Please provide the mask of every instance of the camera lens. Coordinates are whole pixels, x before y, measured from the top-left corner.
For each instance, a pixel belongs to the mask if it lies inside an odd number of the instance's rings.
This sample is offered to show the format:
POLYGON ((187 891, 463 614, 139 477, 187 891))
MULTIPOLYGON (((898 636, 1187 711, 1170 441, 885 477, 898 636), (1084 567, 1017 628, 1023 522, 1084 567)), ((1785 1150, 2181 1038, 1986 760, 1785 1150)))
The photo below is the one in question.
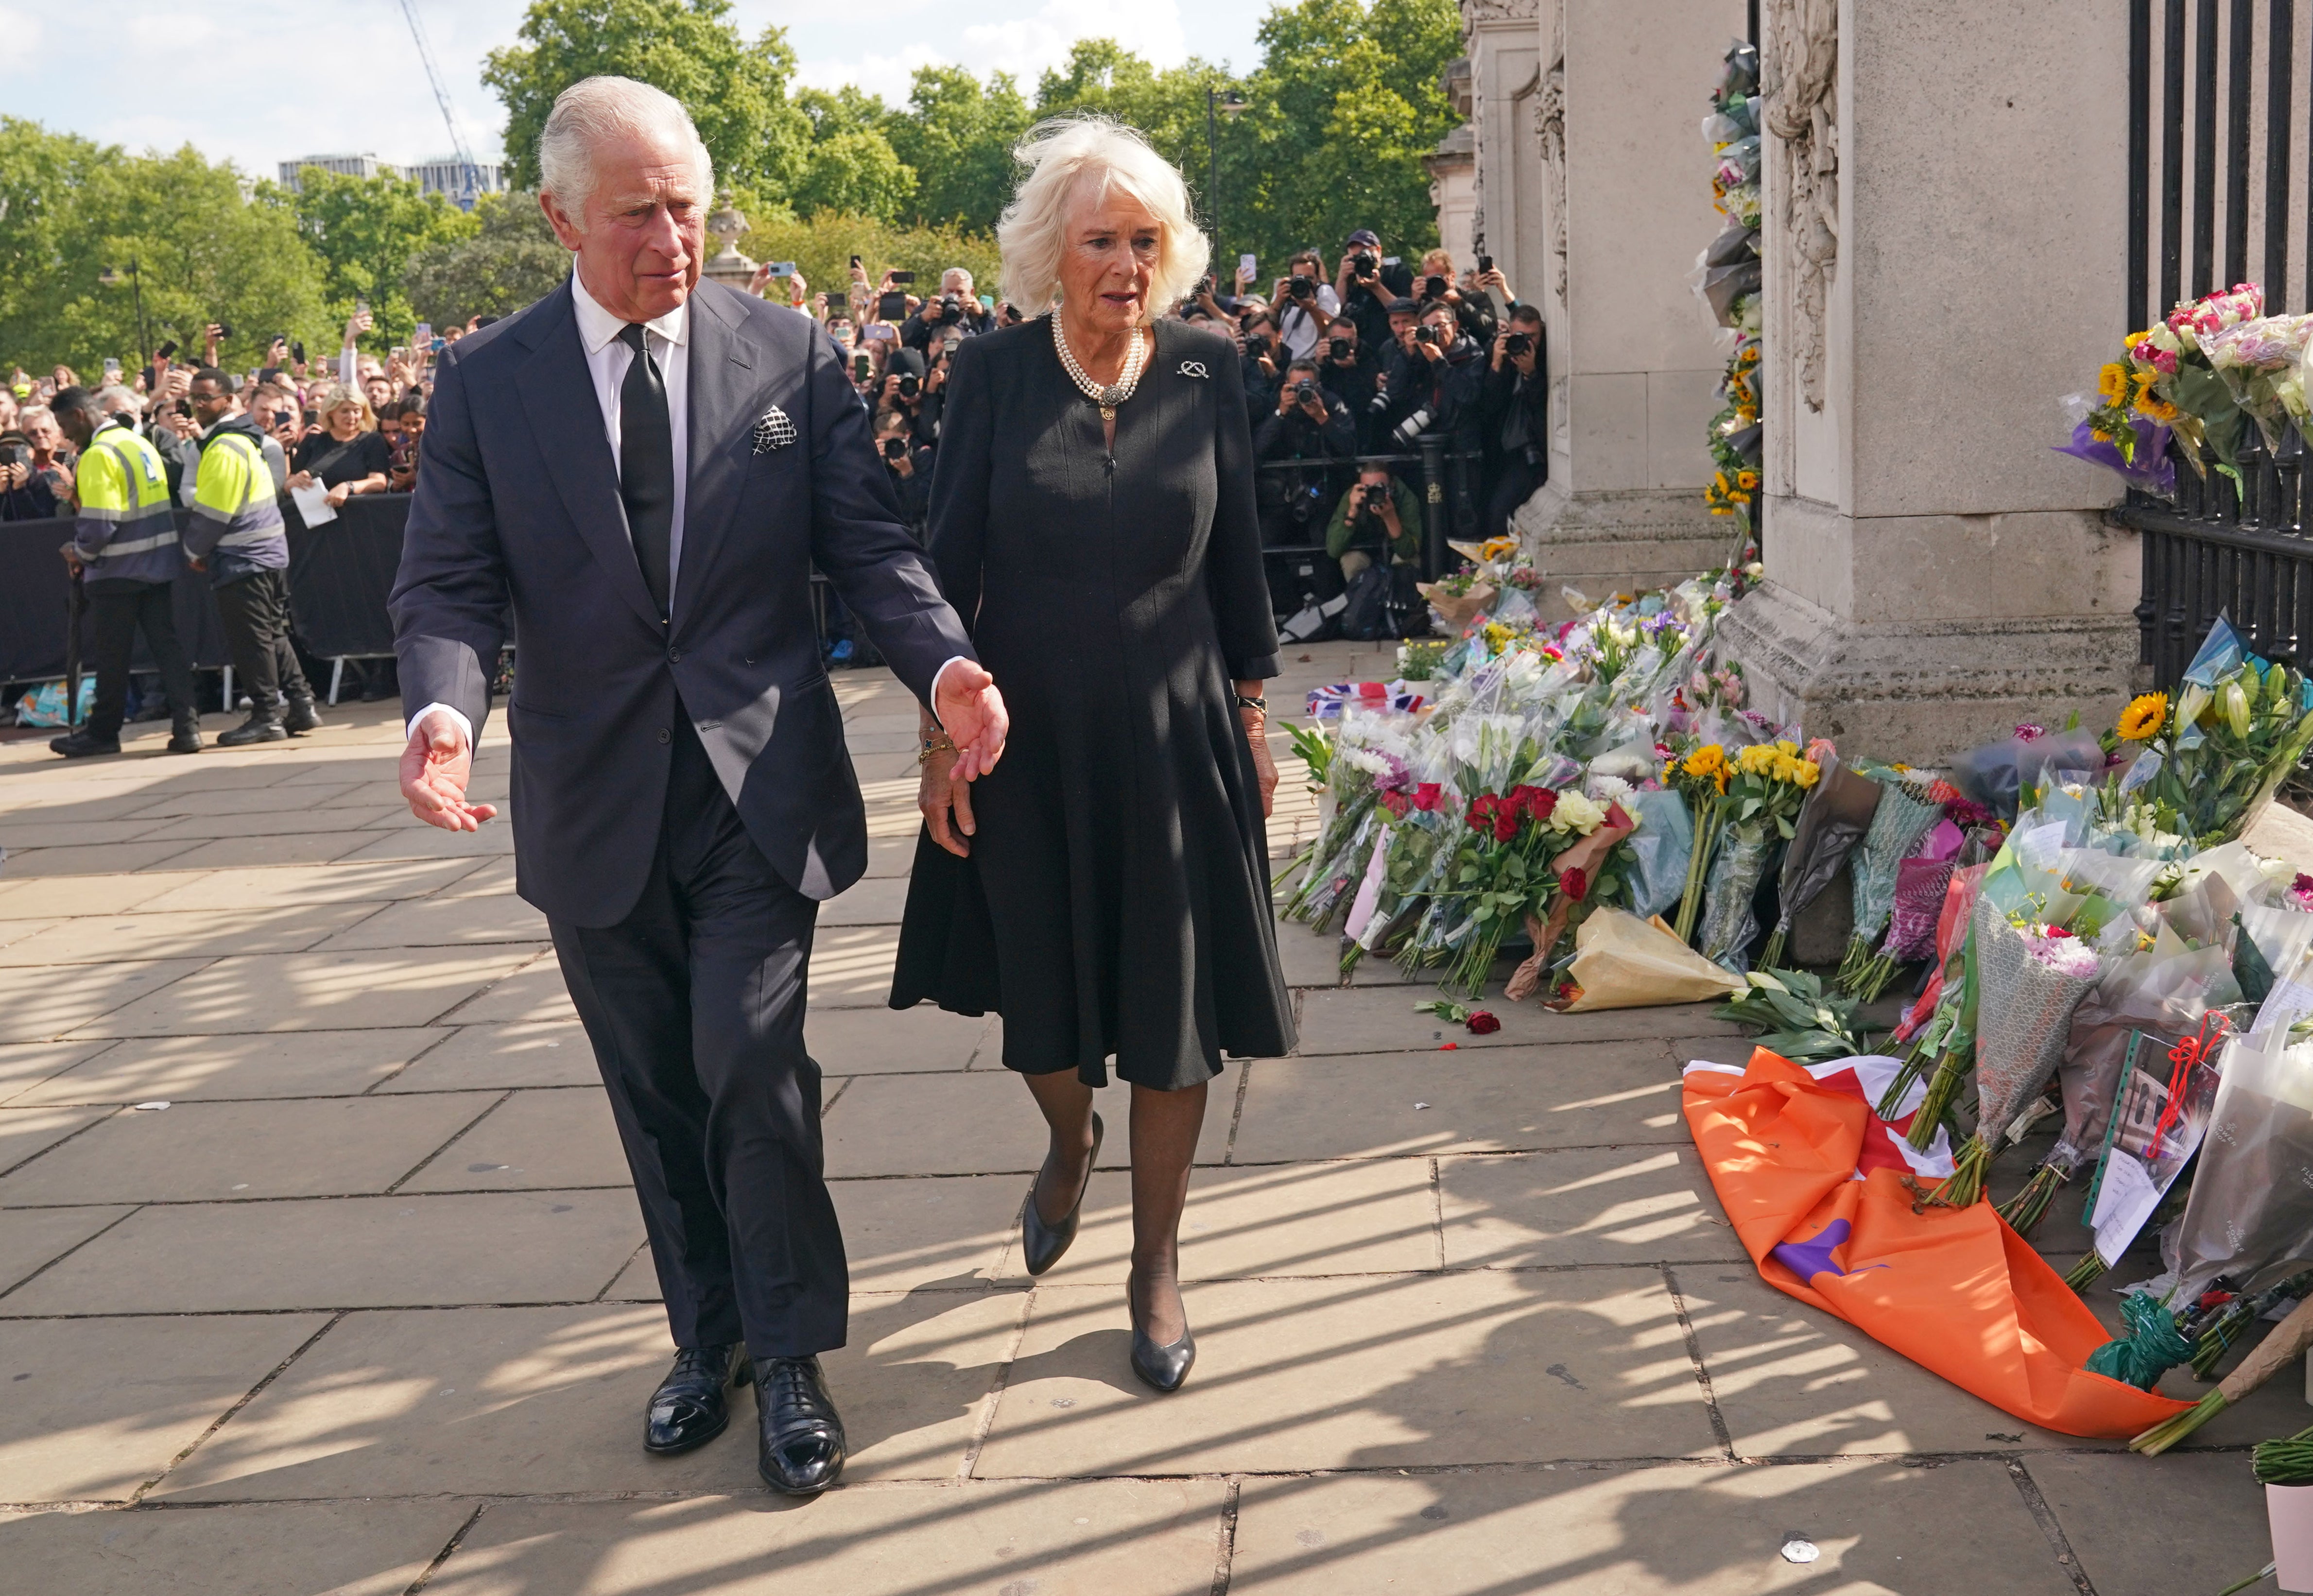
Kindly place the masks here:
POLYGON ((901 396, 912 398, 918 394, 920 386, 919 378, 911 374, 903 374, 900 379, 898 385, 898 391, 901 396))
POLYGON ((1349 358, 1351 353, 1352 346, 1350 340, 1340 338, 1329 340, 1329 352, 1333 359, 1341 360, 1349 358))
POLYGON ((883 440, 883 452, 886 458, 895 460, 903 457, 906 452, 906 444, 904 440, 895 435, 883 440))

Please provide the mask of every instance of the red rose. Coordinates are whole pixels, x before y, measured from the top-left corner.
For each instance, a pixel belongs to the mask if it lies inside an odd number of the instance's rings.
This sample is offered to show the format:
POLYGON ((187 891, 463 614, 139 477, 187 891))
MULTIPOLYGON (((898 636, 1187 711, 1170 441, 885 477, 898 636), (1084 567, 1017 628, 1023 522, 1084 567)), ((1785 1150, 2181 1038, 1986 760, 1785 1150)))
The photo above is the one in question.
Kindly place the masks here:
POLYGON ((1413 808, 1426 812, 1437 810, 1439 804, 1442 788, 1440 784, 1433 782, 1419 784, 1412 800, 1413 808))
POLYGON ((1547 823, 1553 813, 1558 799, 1558 792, 1545 787, 1530 787, 1526 790, 1528 794, 1526 802, 1528 811, 1539 823, 1547 823))
POLYGON ((1561 891, 1570 901, 1579 902, 1587 896, 1587 881, 1586 872, 1578 867, 1570 867, 1560 873, 1559 881, 1561 891))
POLYGON ((1488 1011, 1477 1011, 1471 1014, 1465 1023, 1468 1030, 1475 1035, 1486 1035, 1497 1032, 1502 1028, 1499 1020, 1488 1011))
POLYGON ((2071 937, 2073 934, 2062 927, 2052 925, 2046 928, 2045 934, 2046 938, 2053 939, 2071 937))
POLYGON ((1508 803, 1500 803, 1492 813, 1493 835, 1498 842, 1507 843, 1512 841, 1517 836, 1520 824, 1519 813, 1516 807, 1508 803))
POLYGON ((1411 800, 1402 792, 1392 791, 1383 793, 1378 800, 1394 819, 1403 819, 1412 807, 1411 800))

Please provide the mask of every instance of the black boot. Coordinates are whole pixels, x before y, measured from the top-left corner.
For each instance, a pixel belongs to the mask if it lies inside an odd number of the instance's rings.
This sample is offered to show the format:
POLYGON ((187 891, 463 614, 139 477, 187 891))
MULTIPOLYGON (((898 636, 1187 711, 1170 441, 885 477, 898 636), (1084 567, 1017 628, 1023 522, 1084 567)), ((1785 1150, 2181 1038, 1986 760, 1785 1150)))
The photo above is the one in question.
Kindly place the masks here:
POLYGON ((847 1458, 843 1423, 828 1394, 817 1356, 772 1358, 757 1365, 756 1381, 760 1423, 759 1472, 767 1484, 783 1495, 814 1495, 837 1483, 847 1458))
POLYGON ((325 724, 318 712, 315 698, 309 693, 304 695, 291 694, 283 723, 284 729, 291 736, 301 735, 325 724))
POLYGON ((743 1346, 726 1344, 678 1351, 673 1368, 655 1391, 646 1412, 645 1446, 652 1454, 671 1455, 691 1451, 723 1432, 728 1421, 727 1387, 749 1381, 749 1364, 743 1346))
POLYGON ((249 718, 241 725, 220 734, 216 740, 217 746, 224 748, 242 747, 259 743, 286 741, 289 735, 280 722, 278 706, 253 704, 249 718))
POLYGON ((118 754, 122 750, 117 735, 110 738, 98 738, 84 728, 53 739, 49 744, 51 750, 68 759, 102 755, 118 754))
POLYGON ((167 751, 175 754, 189 754, 202 751, 203 744, 198 717, 183 716, 177 719, 173 724, 172 734, 167 744, 167 751))

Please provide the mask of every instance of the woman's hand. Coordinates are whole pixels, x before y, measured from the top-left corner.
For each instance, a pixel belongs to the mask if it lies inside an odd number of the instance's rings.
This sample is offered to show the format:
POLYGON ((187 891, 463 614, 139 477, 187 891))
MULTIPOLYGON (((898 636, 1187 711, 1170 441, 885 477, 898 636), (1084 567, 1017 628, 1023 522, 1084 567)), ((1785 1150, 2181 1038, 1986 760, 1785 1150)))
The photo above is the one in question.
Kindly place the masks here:
POLYGON ((1280 781, 1280 776, 1266 739, 1265 715, 1257 709, 1241 709, 1239 713, 1248 741, 1259 785, 1264 820, 1273 813, 1273 796, 1280 781))
POLYGON ((311 487, 315 480, 310 471, 302 469, 293 472, 287 479, 286 486, 289 487, 311 487))
POLYGON ((342 507, 351 491, 351 483, 340 483, 336 487, 329 489, 325 496, 325 502, 332 508, 342 507))
POLYGON ((970 837, 977 828, 971 807, 971 783, 954 780, 955 750, 946 748, 928 755, 922 761, 918 804, 935 843, 960 857, 970 856, 970 837))

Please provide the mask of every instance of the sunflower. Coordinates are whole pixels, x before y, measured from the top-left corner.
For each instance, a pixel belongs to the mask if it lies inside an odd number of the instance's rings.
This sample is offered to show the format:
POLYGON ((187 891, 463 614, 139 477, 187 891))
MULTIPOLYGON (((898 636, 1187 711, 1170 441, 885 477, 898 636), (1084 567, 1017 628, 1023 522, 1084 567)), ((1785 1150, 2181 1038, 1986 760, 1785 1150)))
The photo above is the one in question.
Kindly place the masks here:
POLYGON ((1737 484, 1744 490, 1755 490, 1759 485, 1759 477, 1756 471, 1746 469, 1739 472, 1737 478, 1737 484))
POLYGON ((2165 693, 2154 692, 2138 697, 2128 705, 2119 718, 2117 732, 2124 741, 2142 742, 2149 741, 2159 732, 2166 722, 2168 709, 2168 700, 2165 693))
POLYGON ((2098 395, 2109 404, 2118 406, 2126 404, 2132 375, 2124 364, 2116 362, 2106 364, 2100 370, 2098 383, 2098 395))
POLYGON ((1693 777, 1718 776, 1725 770, 1728 757, 1719 744, 1712 743, 1697 748, 1687 756, 1684 763, 1685 774, 1693 777))
POLYGON ((2180 413, 2177 406, 2159 397, 2148 384, 2138 395, 2134 407, 2136 413, 2154 422, 2165 424, 2174 422, 2180 413))

